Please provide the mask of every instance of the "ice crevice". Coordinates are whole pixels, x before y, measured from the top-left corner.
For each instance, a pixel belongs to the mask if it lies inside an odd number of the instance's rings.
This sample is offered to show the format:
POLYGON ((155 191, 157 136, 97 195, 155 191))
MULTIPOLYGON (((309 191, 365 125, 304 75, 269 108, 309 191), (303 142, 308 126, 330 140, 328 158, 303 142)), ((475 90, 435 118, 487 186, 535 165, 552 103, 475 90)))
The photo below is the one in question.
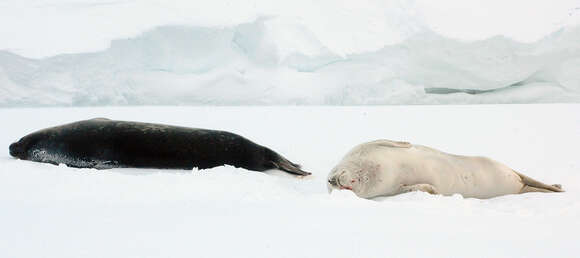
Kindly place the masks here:
POLYGON ((425 88, 425 93, 430 94, 446 94, 463 93, 473 95, 492 93, 500 93, 503 91, 512 90, 516 88, 524 87, 535 83, 541 83, 553 85, 555 87, 565 90, 565 88, 556 81, 551 81, 543 79, 536 77, 536 75, 541 72, 536 72, 531 75, 525 79, 508 85, 507 86, 490 89, 483 90, 479 89, 472 89, 450 88, 439 87, 429 88, 425 88))

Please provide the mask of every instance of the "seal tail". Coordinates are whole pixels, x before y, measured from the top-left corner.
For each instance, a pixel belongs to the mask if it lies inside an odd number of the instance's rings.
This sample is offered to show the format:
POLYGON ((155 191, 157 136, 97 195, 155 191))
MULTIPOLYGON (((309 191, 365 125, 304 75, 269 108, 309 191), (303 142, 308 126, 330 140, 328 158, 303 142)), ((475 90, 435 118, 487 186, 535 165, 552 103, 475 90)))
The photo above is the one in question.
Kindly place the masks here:
POLYGON ((561 185, 557 184, 551 185, 545 184, 527 176, 522 174, 515 171, 514 172, 521 178, 523 185, 524 183, 524 187, 521 192, 523 193, 528 192, 564 192, 561 185))
POLYGON ((312 173, 301 170, 301 166, 299 164, 293 163, 286 159, 280 155, 275 155, 277 156, 277 160, 273 162, 274 166, 281 170, 289 173, 292 174, 304 176, 311 175, 311 174, 312 173))

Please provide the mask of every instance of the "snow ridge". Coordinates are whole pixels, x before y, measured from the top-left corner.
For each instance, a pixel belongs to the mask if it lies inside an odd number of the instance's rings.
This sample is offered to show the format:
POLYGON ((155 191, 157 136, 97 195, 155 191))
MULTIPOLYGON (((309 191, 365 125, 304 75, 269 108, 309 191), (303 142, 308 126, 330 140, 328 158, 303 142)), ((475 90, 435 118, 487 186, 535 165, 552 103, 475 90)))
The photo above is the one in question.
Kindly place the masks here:
POLYGON ((327 48, 307 27, 275 18, 261 18, 253 22, 227 27, 161 26, 135 37, 113 41, 107 50, 91 53, 65 54, 39 59, 30 59, 5 51, 0 51, 0 107, 29 106, 158 105, 274 105, 278 104, 335 105, 488 103, 580 102, 580 44, 580 26, 564 28, 534 43, 521 43, 499 36, 479 41, 466 42, 443 37, 425 28, 401 42, 368 52, 344 55, 327 48))

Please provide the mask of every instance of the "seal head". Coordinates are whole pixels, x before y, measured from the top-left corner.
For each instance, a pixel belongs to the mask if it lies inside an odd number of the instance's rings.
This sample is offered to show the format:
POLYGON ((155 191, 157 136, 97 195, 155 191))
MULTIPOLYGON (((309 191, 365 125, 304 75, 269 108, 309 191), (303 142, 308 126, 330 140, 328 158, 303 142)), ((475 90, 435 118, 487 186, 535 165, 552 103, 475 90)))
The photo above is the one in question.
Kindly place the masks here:
POLYGON ((328 177, 328 188, 330 192, 332 189, 349 190, 353 191, 358 197, 367 198, 374 195, 373 189, 376 189, 375 185, 379 180, 377 178, 379 174, 378 168, 379 166, 370 161, 363 161, 359 162, 347 162, 340 164, 331 170, 328 177))
POLYGON ((9 152, 11 156, 21 159, 23 159, 23 153, 21 145, 20 146, 19 142, 14 142, 16 143, 12 143, 9 147, 9 152))

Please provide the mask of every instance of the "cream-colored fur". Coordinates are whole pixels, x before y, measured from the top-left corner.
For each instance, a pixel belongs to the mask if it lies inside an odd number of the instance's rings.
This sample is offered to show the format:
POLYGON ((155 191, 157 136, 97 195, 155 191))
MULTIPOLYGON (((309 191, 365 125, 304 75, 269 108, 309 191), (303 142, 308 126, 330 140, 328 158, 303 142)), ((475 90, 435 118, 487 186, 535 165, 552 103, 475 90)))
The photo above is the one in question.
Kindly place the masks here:
POLYGON ((562 191, 561 188, 544 184, 516 172, 510 168, 496 161, 483 157, 472 157, 449 154, 424 146, 401 142, 386 140, 379 140, 359 145, 352 149, 332 171, 329 176, 330 187, 351 190, 361 198, 370 198, 378 196, 389 196, 411 191, 423 191, 435 194, 451 195, 458 193, 465 197, 488 198, 509 194, 514 194, 533 191, 542 192, 555 192, 562 191))

